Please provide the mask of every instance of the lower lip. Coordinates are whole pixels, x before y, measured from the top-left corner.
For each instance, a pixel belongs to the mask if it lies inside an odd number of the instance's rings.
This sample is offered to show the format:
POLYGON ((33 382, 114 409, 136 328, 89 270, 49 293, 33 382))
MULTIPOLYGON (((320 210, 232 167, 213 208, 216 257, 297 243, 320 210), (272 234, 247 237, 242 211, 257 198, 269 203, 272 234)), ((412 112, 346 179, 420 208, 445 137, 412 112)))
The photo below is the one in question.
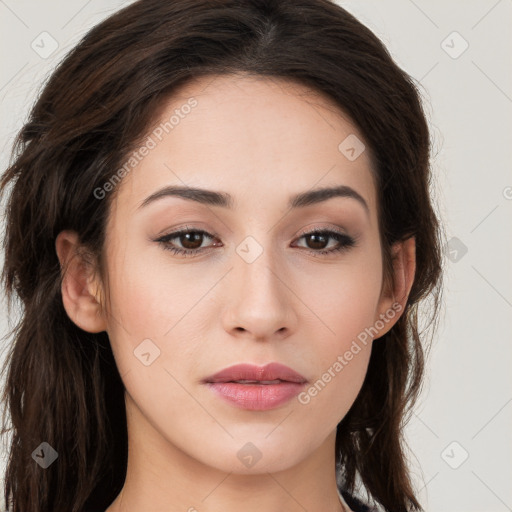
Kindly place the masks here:
POLYGON ((244 384, 228 382, 218 382, 216 383, 207 383, 208 387, 226 401, 240 408, 248 410, 257 410, 261 411, 275 408, 287 402, 300 393, 304 386, 304 383, 282 382, 278 384, 244 384))

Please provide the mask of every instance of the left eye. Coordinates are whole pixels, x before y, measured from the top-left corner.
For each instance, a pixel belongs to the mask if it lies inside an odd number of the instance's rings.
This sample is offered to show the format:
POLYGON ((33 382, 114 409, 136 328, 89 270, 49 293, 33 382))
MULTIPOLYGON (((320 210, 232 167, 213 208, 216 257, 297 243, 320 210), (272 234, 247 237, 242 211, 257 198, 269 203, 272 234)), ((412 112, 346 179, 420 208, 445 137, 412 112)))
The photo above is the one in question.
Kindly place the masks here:
MULTIPOLYGON (((162 244, 164 249, 183 256, 193 256, 209 248, 200 248, 205 238, 215 239, 215 236, 201 230, 183 229, 163 236, 155 241, 162 244), (177 239, 182 247, 176 247, 171 241, 177 239)), ((326 230, 316 230, 301 235, 298 240, 303 239, 308 240, 310 247, 305 247, 309 252, 318 255, 323 255, 346 250, 355 245, 355 240, 349 236, 341 232, 326 230), (329 238, 334 240, 338 243, 333 247, 327 249, 323 246, 328 246, 329 238)), ((220 246, 219 242, 209 246, 211 247, 220 246)))

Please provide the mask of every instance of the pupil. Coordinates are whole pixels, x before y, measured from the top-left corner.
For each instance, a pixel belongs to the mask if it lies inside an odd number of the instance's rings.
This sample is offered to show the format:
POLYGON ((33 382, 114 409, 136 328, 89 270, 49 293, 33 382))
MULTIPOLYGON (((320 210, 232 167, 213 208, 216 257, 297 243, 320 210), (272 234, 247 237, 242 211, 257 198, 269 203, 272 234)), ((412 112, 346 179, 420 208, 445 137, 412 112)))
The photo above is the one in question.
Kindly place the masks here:
POLYGON ((187 249, 195 249, 201 246, 202 240, 202 234, 197 232, 191 232, 189 233, 183 234, 182 237, 185 237, 185 243, 183 243, 183 240, 181 241, 183 246, 187 249), (196 238, 195 242, 190 240, 190 238, 196 238))
POLYGON ((310 243, 310 248, 321 249, 325 247, 326 236, 325 235, 317 234, 311 234, 313 235, 309 235, 310 241, 313 239, 313 246, 312 248, 310 243), (321 246, 316 245, 315 247, 315 243, 320 245, 321 246))

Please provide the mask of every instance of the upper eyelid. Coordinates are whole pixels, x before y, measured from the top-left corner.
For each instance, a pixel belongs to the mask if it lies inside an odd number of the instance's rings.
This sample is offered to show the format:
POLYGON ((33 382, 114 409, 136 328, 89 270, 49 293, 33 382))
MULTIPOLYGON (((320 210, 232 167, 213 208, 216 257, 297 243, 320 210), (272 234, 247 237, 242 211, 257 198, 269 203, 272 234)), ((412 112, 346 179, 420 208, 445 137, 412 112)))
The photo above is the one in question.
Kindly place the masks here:
POLYGON ((188 233, 199 233, 204 234, 211 238, 219 238, 215 233, 211 233, 203 229, 195 228, 181 228, 162 235, 157 238, 160 239, 171 239, 176 238, 183 234, 188 233))

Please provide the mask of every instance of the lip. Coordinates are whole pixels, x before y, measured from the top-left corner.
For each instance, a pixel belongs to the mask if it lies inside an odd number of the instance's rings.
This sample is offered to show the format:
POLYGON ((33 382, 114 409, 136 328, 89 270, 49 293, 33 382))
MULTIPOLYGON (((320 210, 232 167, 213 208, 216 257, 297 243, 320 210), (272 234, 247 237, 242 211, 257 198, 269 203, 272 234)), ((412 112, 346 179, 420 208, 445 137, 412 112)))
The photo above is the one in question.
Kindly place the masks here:
POLYGON ((267 410, 275 408, 289 401, 301 391, 307 382, 306 378, 289 367, 279 363, 270 363, 263 366, 259 366, 251 364, 239 364, 226 368, 203 380, 204 384, 218 396, 234 406, 248 410, 267 410), (232 381, 257 381, 253 383, 238 383, 232 381), (263 383, 266 381, 280 381, 275 383, 263 383))

